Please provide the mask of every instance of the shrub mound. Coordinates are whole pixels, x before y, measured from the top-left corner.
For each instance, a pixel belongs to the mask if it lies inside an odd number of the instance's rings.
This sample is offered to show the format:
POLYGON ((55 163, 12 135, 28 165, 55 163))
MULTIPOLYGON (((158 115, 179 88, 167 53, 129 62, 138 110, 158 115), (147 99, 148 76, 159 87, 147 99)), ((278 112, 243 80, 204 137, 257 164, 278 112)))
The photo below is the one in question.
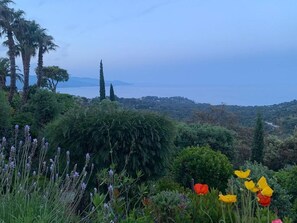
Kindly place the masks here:
POLYGON ((97 169, 105 167, 109 167, 111 163, 116 164, 119 171, 125 167, 129 174, 135 174, 137 170, 141 170, 145 177, 155 176, 161 174, 169 160, 172 149, 175 132, 173 123, 165 117, 151 113, 139 112, 126 110, 112 109, 107 112, 99 109, 94 108, 86 110, 76 110, 65 115, 49 125, 46 132, 52 145, 61 147, 63 149, 71 149, 72 156, 78 163, 83 155, 89 152, 94 159, 92 161, 97 169))
POLYGON ((185 186, 190 186, 192 177, 196 182, 204 183, 208 184, 210 187, 217 188, 222 191, 226 188, 228 179, 232 174, 232 166, 229 161, 227 157, 220 152, 214 151, 208 147, 190 147, 185 149, 178 155, 174 161, 173 165, 173 169, 175 180, 185 186))

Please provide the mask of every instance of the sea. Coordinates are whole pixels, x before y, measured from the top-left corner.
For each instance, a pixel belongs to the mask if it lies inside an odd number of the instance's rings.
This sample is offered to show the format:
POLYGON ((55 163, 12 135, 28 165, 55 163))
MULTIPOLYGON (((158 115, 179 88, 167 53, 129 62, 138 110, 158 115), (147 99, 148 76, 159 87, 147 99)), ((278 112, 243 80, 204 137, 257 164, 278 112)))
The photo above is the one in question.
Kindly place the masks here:
MULTIPOLYGON (((251 85, 177 85, 146 84, 145 84, 132 84, 128 85, 122 85, 114 86, 114 92, 118 97, 127 98, 139 98, 147 96, 170 97, 178 96, 187 98, 197 103, 207 103, 215 105, 222 104, 231 105, 250 106, 271 105, 295 100, 297 95, 297 88, 294 86, 273 86, 257 85, 259 86, 251 85)), ((58 92, 90 98, 99 97, 99 86, 91 86, 89 87, 77 87, 57 88, 58 92)), ((109 95, 109 86, 106 89, 106 95, 109 95)))

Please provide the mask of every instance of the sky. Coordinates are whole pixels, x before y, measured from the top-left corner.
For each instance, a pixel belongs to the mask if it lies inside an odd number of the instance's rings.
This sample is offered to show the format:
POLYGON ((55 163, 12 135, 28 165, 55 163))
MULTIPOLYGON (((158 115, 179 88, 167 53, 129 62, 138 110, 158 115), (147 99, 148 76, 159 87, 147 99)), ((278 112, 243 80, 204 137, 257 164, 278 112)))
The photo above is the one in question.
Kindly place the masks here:
MULTIPOLYGON (((53 36, 59 48, 55 51, 45 55, 45 65, 57 65, 67 70, 72 76, 93 77, 98 77, 100 60, 103 59, 105 79, 112 80, 119 80, 131 83, 143 83, 172 86, 226 86, 239 88, 235 93, 240 95, 240 86, 255 88, 273 88, 277 86, 282 86, 281 91, 276 93, 286 94, 285 89, 294 87, 297 83, 297 0, 104 0, 15 0, 14 8, 25 10, 27 19, 35 20, 53 36)), ((273 103, 273 101, 257 101, 255 96, 254 103, 262 104, 273 103)), ((4 56, 7 49, 0 47, 0 56, 4 56)), ((290 90, 290 96, 287 100, 296 98, 290 90)), ((36 67, 36 58, 32 62, 32 68, 36 67)))

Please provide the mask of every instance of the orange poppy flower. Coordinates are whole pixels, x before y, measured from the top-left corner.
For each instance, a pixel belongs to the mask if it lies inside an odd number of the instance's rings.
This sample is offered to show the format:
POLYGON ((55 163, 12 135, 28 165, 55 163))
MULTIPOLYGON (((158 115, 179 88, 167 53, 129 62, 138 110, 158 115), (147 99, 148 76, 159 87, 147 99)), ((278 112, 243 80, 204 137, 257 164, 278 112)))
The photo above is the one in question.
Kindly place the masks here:
POLYGON ((209 191, 208 185, 206 184, 198 184, 200 183, 194 185, 194 191, 199 195, 204 195, 208 193, 209 191))
POLYGON ((262 195, 261 192, 258 192, 257 196, 258 202, 259 204, 265 207, 270 205, 271 201, 271 198, 268 196, 262 195))

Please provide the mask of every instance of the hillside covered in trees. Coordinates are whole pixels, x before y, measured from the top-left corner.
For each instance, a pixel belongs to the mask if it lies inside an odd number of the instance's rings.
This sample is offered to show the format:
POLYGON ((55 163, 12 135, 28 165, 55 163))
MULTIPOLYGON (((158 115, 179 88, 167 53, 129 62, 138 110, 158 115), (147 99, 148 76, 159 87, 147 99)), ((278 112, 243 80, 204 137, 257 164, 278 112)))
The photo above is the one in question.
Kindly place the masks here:
POLYGON ((255 119, 257 113, 261 113, 265 122, 265 128, 270 131, 272 131, 276 134, 281 135, 287 135, 293 133, 297 124, 297 100, 273 105, 263 106, 244 106, 228 105, 224 104, 220 105, 213 105, 205 103, 195 103, 194 101, 181 97, 173 97, 165 98, 148 96, 139 99, 131 98, 121 98, 118 100, 124 107, 132 109, 152 111, 167 115, 176 120, 190 122, 208 123, 211 124, 227 126, 234 125, 241 125, 245 127, 253 127, 255 123, 255 119))

